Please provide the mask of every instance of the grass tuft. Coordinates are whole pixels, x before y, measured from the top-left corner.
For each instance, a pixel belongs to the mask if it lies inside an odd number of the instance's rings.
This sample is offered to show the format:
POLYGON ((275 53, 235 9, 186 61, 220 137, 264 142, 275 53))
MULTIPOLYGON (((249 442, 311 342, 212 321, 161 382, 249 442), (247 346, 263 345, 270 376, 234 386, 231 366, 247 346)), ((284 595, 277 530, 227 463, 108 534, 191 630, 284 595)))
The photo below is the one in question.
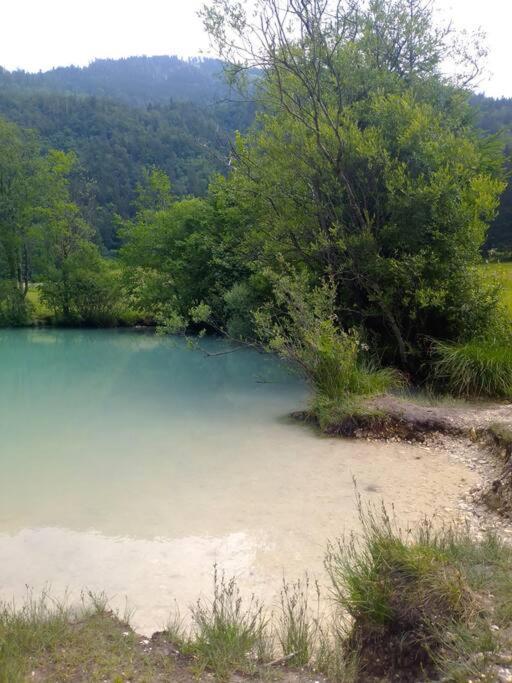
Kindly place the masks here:
POLYGON ((402 680, 416 680, 418 676, 428 673, 463 671, 474 653, 481 667, 486 663, 484 652, 494 652, 496 642, 482 596, 477 592, 481 585, 481 573, 484 566, 487 584, 493 583, 493 590, 502 595, 507 589, 505 576, 512 566, 510 552, 493 538, 481 543, 472 540, 467 534, 449 529, 435 531, 431 523, 424 522, 414 533, 401 531, 391 519, 384 508, 379 512, 360 509, 363 536, 343 539, 330 546, 326 561, 336 604, 351 617, 343 644, 344 656, 351 655, 358 661, 359 676, 397 676, 402 680), (502 577, 496 563, 506 569, 502 577))
POLYGON ((196 657, 198 672, 202 673, 207 669, 213 671, 219 680, 225 680, 235 671, 247 674, 253 673, 258 662, 262 658, 266 642, 265 630, 267 625, 262 606, 252 597, 247 607, 243 602, 239 589, 234 578, 228 579, 214 567, 214 592, 212 601, 199 600, 192 609, 192 615, 195 625, 195 635, 190 647, 190 652, 196 657))
POLYGON ((434 347, 435 358, 432 364, 432 378, 435 384, 440 385, 456 396, 470 398, 512 398, 512 346, 508 343, 501 343, 497 341, 479 341, 475 340, 462 344, 435 342, 434 347))
POLYGON ((284 580, 280 595, 280 608, 277 626, 277 637, 284 656, 288 658, 289 663, 294 666, 304 667, 308 665, 316 651, 317 645, 319 622, 320 588, 317 581, 314 585, 316 601, 316 614, 312 616, 310 606, 310 584, 307 574, 304 581, 299 580, 291 585, 284 580))
POLYGON ((69 611, 62 605, 51 604, 46 593, 36 600, 29 592, 26 602, 20 610, 15 609, 15 605, 3 604, 0 608, 0 683, 16 683, 24 680, 27 672, 29 657, 35 656, 47 650, 66 643, 68 626, 71 616, 69 611))

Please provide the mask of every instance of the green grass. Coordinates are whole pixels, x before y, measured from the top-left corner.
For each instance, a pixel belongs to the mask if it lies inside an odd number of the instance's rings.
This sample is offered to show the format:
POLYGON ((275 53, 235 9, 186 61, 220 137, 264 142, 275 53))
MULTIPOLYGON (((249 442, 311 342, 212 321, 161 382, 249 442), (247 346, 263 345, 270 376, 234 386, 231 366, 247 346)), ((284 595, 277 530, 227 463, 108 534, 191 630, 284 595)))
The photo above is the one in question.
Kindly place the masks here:
POLYGON ((504 263, 487 263, 482 266, 482 271, 490 283, 499 283, 502 288, 502 300, 511 318, 512 318, 512 262, 508 262, 504 263))
POLYGON ((366 399, 383 394, 392 389, 404 387, 405 383, 403 375, 393 368, 380 368, 366 358, 361 358, 361 350, 358 338, 352 335, 330 334, 311 355, 309 361, 310 375, 315 392, 311 404, 311 412, 323 431, 332 432, 340 428, 343 433, 345 423, 380 420, 382 415, 364 405, 366 399))
POLYGON ((306 575, 304 581, 299 580, 291 585, 284 580, 280 596, 280 608, 278 613, 277 636, 284 656, 288 658, 289 663, 295 666, 307 666, 314 656, 318 641, 320 593, 319 584, 315 583, 316 610, 312 615, 310 604, 311 600, 309 579, 306 575))
POLYGON ((32 316, 36 322, 42 322, 51 319, 53 314, 50 308, 42 301, 39 286, 36 284, 31 284, 26 296, 28 304, 30 305, 32 310, 31 312, 32 316))
POLYGON ((512 346, 508 343, 490 340, 475 340, 463 343, 434 342, 434 357, 431 368, 432 378, 435 384, 445 387, 452 395, 468 398, 512 398, 512 346))
POLYGON ((143 652, 139 645, 140 639, 125 623, 106 609, 106 602, 102 597, 88 596, 78 610, 56 602, 48 594, 36 599, 29 594, 23 607, 17 611, 12 605, 0 604, 0 683, 21 683, 32 679, 31 672, 37 671, 37 680, 67 682, 82 680, 93 683, 107 680, 118 682, 129 680, 141 683, 160 680, 168 680, 173 668, 172 660, 156 652, 143 652))
POLYGON ((426 673, 443 680, 467 681, 474 676, 480 680, 492 680, 486 677, 495 653, 507 644, 499 641, 499 635, 491 626, 497 624, 505 631, 512 625, 511 573, 512 569, 512 549, 491 535, 478 542, 467 531, 450 528, 435 529, 428 521, 413 531, 401 531, 384 509, 379 512, 360 509, 363 528, 362 537, 342 539, 330 547, 326 563, 331 578, 335 600, 351 617, 343 643, 345 655, 352 655, 358 663, 359 680, 373 676, 397 677, 414 680, 426 673))
POLYGON ((258 663, 264 659, 267 642, 265 631, 267 624, 262 607, 253 597, 247 604, 243 601, 234 578, 228 579, 218 573, 215 566, 214 573, 213 597, 212 601, 200 600, 192 608, 192 615, 194 623, 194 630, 192 639, 185 643, 185 651, 194 657, 196 672, 200 675, 206 670, 214 671, 217 680, 227 680, 234 670, 245 674, 253 674, 258 663))

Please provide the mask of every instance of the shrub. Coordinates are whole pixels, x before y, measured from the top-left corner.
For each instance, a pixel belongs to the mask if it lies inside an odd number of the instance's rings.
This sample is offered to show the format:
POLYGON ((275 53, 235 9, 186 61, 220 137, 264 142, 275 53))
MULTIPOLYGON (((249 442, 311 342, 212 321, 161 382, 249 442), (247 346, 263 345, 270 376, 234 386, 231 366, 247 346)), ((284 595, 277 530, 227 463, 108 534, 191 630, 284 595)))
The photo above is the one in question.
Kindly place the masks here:
POLYGON ((312 406, 312 412, 323 427, 341 416, 348 415, 360 409, 360 399, 377 395, 404 383, 404 377, 397 371, 390 368, 380 368, 368 358, 368 349, 357 330, 343 330, 335 313, 335 289, 330 283, 311 289, 304 278, 295 276, 275 279, 274 293, 279 315, 274 314, 275 308, 262 309, 256 314, 257 329, 269 348, 294 364, 311 383, 315 391, 312 406))
POLYGON ((0 326, 22 326, 30 323, 32 306, 23 295, 13 281, 0 281, 0 326))
POLYGON ((62 322, 70 324, 84 324, 109 327, 117 323, 117 311, 121 304, 122 295, 120 277, 112 263, 102 257, 96 246, 89 244, 82 244, 79 250, 68 257, 60 269, 55 268, 47 273, 42 284, 42 300, 54 310, 57 318, 62 322))
POLYGON ((431 372, 434 382, 457 396, 465 397, 512 398, 512 345, 507 341, 503 342, 497 340, 475 340, 463 343, 434 342, 434 359, 431 372))
POLYGON ((420 671, 434 669, 437 665, 439 653, 446 644, 446 632, 454 626, 468 624, 475 612, 475 601, 467 581, 459 566, 453 559, 442 536, 437 537, 429 524, 423 525, 411 539, 395 527, 385 510, 379 515, 371 509, 360 513, 364 531, 359 541, 353 536, 330 546, 326 561, 335 599, 340 607, 347 612, 351 619, 345 644, 346 654, 355 652, 366 675, 389 675, 393 672, 405 672, 413 681, 420 671))

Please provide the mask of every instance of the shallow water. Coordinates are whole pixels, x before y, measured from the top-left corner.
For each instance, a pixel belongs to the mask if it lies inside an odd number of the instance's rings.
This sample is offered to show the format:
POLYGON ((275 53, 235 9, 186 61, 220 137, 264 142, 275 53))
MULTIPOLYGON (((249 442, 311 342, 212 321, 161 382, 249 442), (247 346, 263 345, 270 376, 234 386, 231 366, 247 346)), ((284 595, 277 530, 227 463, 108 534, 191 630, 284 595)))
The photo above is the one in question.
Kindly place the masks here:
MULTIPOLYGON (((293 580, 306 570, 321 576, 325 540, 357 526, 352 477, 366 498, 394 502, 399 515, 412 520, 427 512, 444 511, 475 476, 448 458, 411 446, 335 440, 318 437, 314 432, 285 418, 288 412, 305 406, 308 393, 304 383, 274 358, 249 349, 212 357, 187 348, 185 343, 133 331, 0 330, 0 598, 22 600, 28 584, 38 591, 48 584, 59 597, 67 590, 75 597, 81 589, 104 591, 116 607, 128 602, 136 629, 149 633, 163 626, 176 601, 182 612, 202 593, 209 593, 213 563, 238 576, 242 587, 272 601, 278 591, 283 572, 293 580)), ((229 349, 223 341, 203 340, 202 345, 213 354, 229 349)))

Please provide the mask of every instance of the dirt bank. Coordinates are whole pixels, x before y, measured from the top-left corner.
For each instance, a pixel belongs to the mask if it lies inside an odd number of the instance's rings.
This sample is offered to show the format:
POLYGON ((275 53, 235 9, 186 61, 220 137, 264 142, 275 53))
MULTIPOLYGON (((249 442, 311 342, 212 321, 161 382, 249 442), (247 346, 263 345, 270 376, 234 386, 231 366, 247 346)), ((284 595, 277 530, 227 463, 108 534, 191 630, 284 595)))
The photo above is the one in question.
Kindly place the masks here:
MULTIPOLYGON (((436 403, 418 399, 385 395, 362 402, 356 414, 349 415, 339 422, 327 426, 324 430, 327 435, 393 442, 420 443, 446 451, 473 470, 478 469, 482 482, 469 490, 465 500, 476 505, 483 504, 492 512, 512 522, 512 404, 482 402, 468 403, 457 401, 436 403)), ((294 413, 295 418, 306 422, 312 420, 308 412, 294 413)))

